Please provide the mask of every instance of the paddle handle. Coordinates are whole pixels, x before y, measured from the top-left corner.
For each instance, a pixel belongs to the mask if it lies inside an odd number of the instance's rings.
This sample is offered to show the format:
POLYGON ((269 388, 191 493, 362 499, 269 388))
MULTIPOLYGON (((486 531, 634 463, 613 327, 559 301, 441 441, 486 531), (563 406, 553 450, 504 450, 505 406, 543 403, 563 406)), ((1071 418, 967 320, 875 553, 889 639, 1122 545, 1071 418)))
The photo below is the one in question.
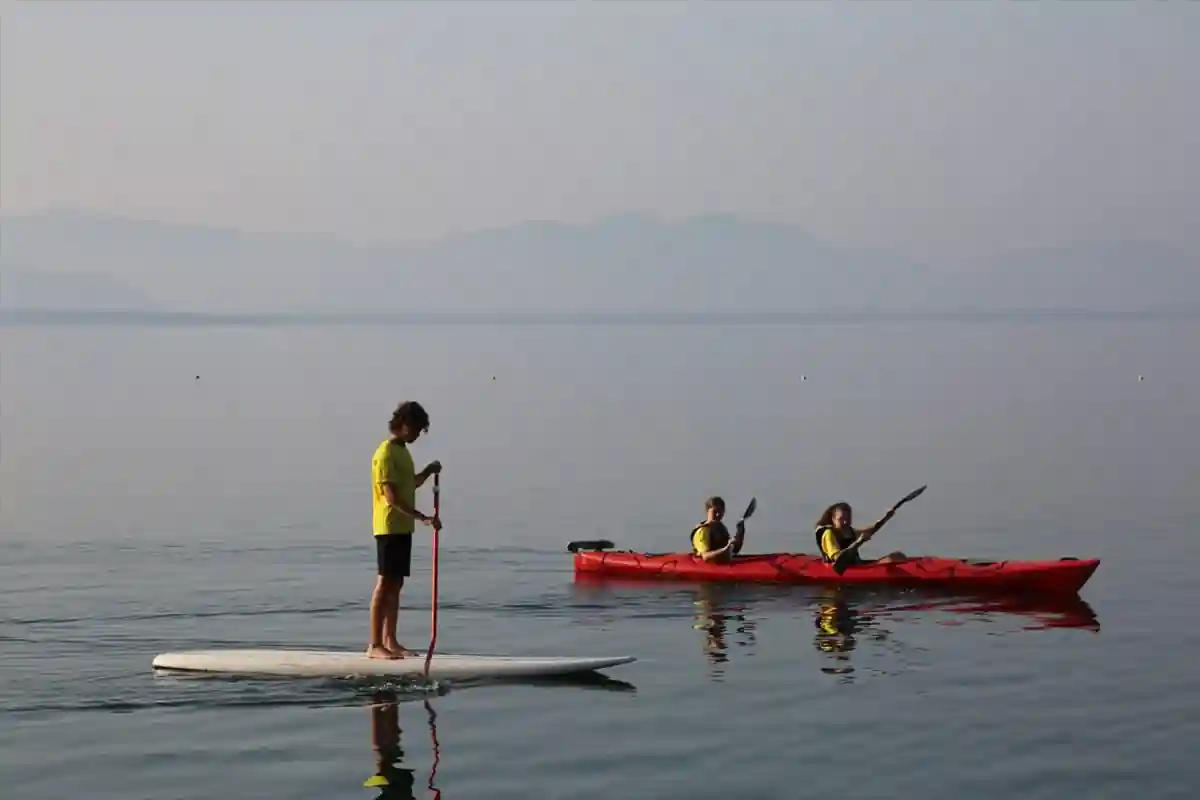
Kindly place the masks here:
MULTIPOLYGON (((438 626, 438 571, 439 549, 439 526, 435 525, 433 533, 432 562, 432 573, 431 636, 425 659, 424 670, 424 678, 428 681, 431 661, 436 645, 438 626)), ((434 501, 434 519, 440 524, 440 474, 435 472, 433 489, 434 501)))

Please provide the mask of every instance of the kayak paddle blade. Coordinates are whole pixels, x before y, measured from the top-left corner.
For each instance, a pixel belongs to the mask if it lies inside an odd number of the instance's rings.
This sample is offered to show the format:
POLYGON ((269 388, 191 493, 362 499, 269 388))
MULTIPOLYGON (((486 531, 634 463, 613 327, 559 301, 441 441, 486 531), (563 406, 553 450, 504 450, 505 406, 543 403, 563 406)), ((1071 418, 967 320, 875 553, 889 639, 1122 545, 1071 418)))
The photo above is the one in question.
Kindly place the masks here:
POLYGON ((748 518, 753 514, 756 509, 757 502, 756 497, 752 497, 750 502, 742 516, 743 521, 748 518))
POLYGON ((602 551, 607 549, 611 549, 615 546, 614 543, 608 540, 582 540, 569 542, 566 549, 570 552, 575 553, 582 551, 602 551))
POLYGON ((910 493, 900 500, 896 505, 897 507, 917 498, 927 489, 927 485, 924 485, 910 493))

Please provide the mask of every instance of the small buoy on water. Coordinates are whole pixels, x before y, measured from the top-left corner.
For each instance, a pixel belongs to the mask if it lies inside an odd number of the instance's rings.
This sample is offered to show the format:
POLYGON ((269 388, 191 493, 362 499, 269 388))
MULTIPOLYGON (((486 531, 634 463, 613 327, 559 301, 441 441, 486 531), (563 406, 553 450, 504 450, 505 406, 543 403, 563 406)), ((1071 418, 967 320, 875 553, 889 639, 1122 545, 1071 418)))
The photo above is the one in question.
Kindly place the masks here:
POLYGON ((1144 381, 1144 376, 1140 375, 1139 374, 1138 379, 1139 382, 1144 381))
POLYGON ((807 380, 807 376, 806 375, 802 375, 801 378, 802 381, 806 381, 807 380))
POLYGON ((199 380, 201 376, 197 375, 195 376, 195 380, 199 380))

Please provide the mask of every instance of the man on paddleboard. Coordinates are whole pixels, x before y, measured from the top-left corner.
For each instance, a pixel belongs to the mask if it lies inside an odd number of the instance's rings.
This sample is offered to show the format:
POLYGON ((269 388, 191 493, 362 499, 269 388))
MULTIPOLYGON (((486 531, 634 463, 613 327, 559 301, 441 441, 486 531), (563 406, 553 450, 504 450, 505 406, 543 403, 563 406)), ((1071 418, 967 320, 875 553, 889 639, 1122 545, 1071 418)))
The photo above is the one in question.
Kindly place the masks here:
POLYGON ((414 464, 408 448, 429 426, 428 413, 416 401, 404 401, 395 409, 389 424, 391 436, 377 447, 372 460, 373 528, 376 545, 378 579, 372 598, 370 615, 371 635, 366 654, 372 658, 396 659, 415 654, 401 645, 397 638, 399 595, 405 579, 411 572, 412 538, 417 520, 440 531, 441 521, 415 509, 415 491, 431 476, 441 472, 440 462, 433 461, 418 473, 414 472, 414 464))
POLYGON ((706 520, 692 530, 692 552, 704 560, 727 563, 741 551, 744 540, 745 530, 744 520, 737 522, 736 535, 731 537, 727 528, 722 521, 725 513, 725 502, 720 496, 712 496, 705 502, 706 520))

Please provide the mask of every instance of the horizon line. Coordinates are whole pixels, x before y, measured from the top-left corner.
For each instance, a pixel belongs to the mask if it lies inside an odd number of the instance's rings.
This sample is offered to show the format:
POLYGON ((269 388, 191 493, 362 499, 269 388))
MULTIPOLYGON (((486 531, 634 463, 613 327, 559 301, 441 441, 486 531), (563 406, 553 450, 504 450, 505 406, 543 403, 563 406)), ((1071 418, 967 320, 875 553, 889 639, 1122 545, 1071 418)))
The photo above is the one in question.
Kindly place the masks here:
POLYGON ((23 326, 186 325, 199 326, 327 326, 377 324, 528 324, 532 325, 583 324, 634 325, 645 324, 665 324, 766 325, 972 322, 1139 321, 1200 320, 1200 305, 1138 309, 1072 308, 1068 307, 904 309, 900 308, 867 308, 830 310, 776 309, 721 311, 672 309, 548 310, 544 309, 512 310, 358 311, 260 311, 230 312, 177 310, 12 308, 0 309, 0 326, 23 326))

